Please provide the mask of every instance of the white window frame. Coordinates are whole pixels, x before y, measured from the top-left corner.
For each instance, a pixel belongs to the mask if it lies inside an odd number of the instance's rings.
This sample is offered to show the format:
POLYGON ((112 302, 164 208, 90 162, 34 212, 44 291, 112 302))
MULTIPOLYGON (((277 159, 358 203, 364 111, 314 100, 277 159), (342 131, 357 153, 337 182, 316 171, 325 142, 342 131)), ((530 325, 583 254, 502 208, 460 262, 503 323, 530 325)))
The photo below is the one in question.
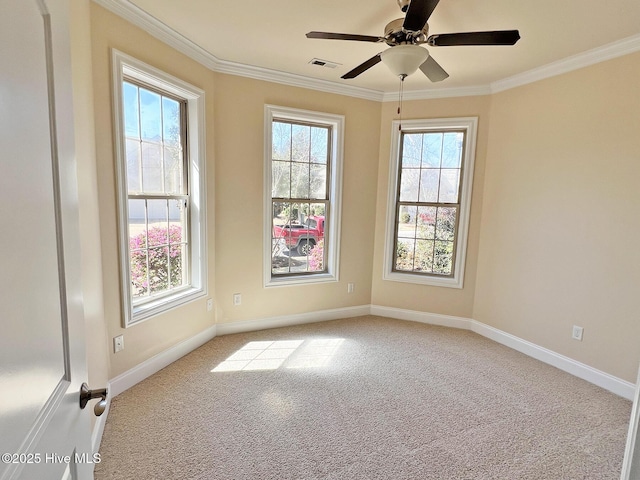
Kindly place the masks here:
POLYGON ((464 282, 464 271, 466 255, 475 158, 478 117, 461 117, 459 118, 407 120, 392 122, 392 137, 389 176, 384 258, 383 280, 462 289, 464 282), (460 200, 459 221, 456 238, 455 262, 452 276, 439 276, 435 274, 415 273, 406 273, 393 271, 395 237, 396 205, 399 173, 402 132, 406 133, 417 132, 426 132, 431 131, 451 130, 465 130, 465 145, 462 161, 462 183, 460 191, 460 200))
POLYGON ((339 278, 339 263, 342 187, 344 127, 345 120, 344 116, 271 105, 265 105, 264 118, 264 214, 264 235, 263 239, 264 251, 264 286, 268 287, 329 282, 337 282, 339 278), (272 144, 272 124, 274 120, 319 124, 331 128, 330 163, 329 203, 331 211, 328 222, 329 238, 325 238, 325 245, 327 245, 326 272, 303 275, 285 275, 272 277, 271 238, 273 226, 272 219, 272 189, 271 166, 272 144))
POLYGON ((120 278, 122 301, 123 327, 129 327, 173 308, 207 295, 206 197, 205 112, 205 95, 204 91, 117 50, 112 49, 112 66, 114 125, 114 132, 116 153, 117 197, 118 214, 120 278), (131 78, 184 100, 187 106, 187 135, 186 142, 188 155, 187 168, 189 195, 189 238, 191 243, 189 259, 190 285, 175 292, 142 302, 132 302, 129 254, 128 196, 126 172, 126 151, 124 135, 123 86, 124 77, 131 78))

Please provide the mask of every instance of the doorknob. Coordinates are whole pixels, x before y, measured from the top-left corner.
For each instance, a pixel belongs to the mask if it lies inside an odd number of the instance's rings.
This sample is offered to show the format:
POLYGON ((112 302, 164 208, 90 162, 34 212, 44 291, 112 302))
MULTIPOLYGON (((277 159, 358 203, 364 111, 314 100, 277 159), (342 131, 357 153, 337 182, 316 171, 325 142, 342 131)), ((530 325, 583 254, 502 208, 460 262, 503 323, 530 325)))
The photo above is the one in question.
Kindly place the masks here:
POLYGON ((100 398, 101 399, 94 407, 94 412, 96 416, 100 416, 105 411, 106 407, 106 398, 108 393, 106 388, 101 389, 89 390, 87 383, 82 383, 80 391, 80 408, 83 409, 85 408, 89 400, 100 398))

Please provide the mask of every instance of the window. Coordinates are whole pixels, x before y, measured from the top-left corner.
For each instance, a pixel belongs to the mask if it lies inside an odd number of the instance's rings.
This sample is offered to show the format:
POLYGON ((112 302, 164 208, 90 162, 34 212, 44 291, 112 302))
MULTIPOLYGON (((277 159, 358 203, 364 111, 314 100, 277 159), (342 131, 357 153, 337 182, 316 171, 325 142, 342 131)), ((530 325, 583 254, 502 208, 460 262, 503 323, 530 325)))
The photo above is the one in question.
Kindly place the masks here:
POLYGON ((460 118, 456 119, 402 121, 402 131, 399 122, 394 122, 390 177, 387 228, 387 241, 384 279, 389 280, 462 288, 470 205, 477 122, 477 118, 460 118))
POLYGON ((121 280, 124 309, 124 325, 128 326, 205 294, 206 284, 204 192, 204 92, 115 50, 113 54, 118 178, 121 280))
POLYGON ((265 111, 265 286, 326 281, 336 281, 338 277, 337 265, 339 241, 343 117, 266 105, 265 111))

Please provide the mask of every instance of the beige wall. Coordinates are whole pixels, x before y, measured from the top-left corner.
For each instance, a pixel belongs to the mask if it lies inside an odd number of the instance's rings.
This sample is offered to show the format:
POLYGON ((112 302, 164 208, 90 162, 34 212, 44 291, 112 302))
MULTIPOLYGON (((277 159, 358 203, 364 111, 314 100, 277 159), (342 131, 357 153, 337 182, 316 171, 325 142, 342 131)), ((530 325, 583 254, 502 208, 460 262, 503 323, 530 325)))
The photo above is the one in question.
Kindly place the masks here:
MULTIPOLYGON (((380 103, 212 72, 95 4, 91 4, 91 23, 99 215, 103 292, 110 379, 217 322, 234 322, 368 304, 472 318, 633 382, 640 354, 638 317, 639 254, 634 242, 639 233, 640 190, 635 184, 640 172, 640 95, 635 83, 640 73, 639 53, 494 95, 404 102, 403 118, 479 116, 479 126, 464 289, 454 289, 382 281, 382 272, 391 130, 396 102, 380 103), (118 277, 115 171, 112 134, 110 48, 118 49, 206 90, 209 290, 216 303, 216 316, 206 311, 204 298, 127 329, 122 329, 118 277), (346 117, 340 279, 338 283, 266 288, 262 285, 264 104, 341 114, 346 117), (111 337, 124 333, 126 350, 111 354, 111 337), (585 327, 584 342, 569 339, 573 323, 585 327), (242 306, 232 306, 233 293, 242 293, 242 306), (357 285, 354 294, 347 294, 347 282, 357 285)), ((93 287, 100 288, 95 269, 87 264, 93 287)), ((96 236, 88 226, 85 244, 96 236)), ((82 177, 92 181, 90 164, 82 177)), ((96 212, 89 202, 84 218, 96 212)), ((88 343, 105 341, 95 336, 88 343)))
POLYGON ((214 116, 216 128, 216 292, 219 322, 225 322, 254 319, 369 304, 376 201, 376 183, 378 164, 378 130, 380 122, 381 103, 313 91, 219 73, 216 77, 216 99, 214 116), (266 104, 345 115, 344 161, 340 264, 340 282, 263 288, 263 216, 264 108, 266 104), (233 306, 233 293, 242 293, 242 306, 233 306), (347 294, 347 282, 355 283, 354 293, 347 294))
POLYGON ((457 117, 478 117, 478 132, 467 252, 464 284, 462 289, 428 286, 382 280, 385 239, 391 141, 391 122, 398 118, 396 102, 383 103, 382 118, 379 130, 380 139, 377 196, 376 238, 373 262, 372 304, 376 305, 470 318, 472 314, 475 289, 475 280, 482 205, 482 192, 489 126, 489 116, 490 96, 477 96, 404 102, 402 119, 423 119, 457 117))
POLYGON ((637 53, 532 84, 493 95, 484 191, 480 251, 473 318, 634 383, 640 355, 640 249, 637 244, 640 237, 640 105, 640 54, 637 53), (584 327, 584 340, 580 342, 571 339, 572 324, 584 327))
POLYGON ((204 298, 175 309, 126 329, 122 328, 121 305, 119 282, 114 142, 112 131, 111 72, 110 64, 111 48, 117 49, 196 86, 205 90, 207 126, 206 150, 208 162, 207 166, 209 267, 208 287, 211 293, 215 287, 213 271, 214 227, 213 217, 214 207, 214 170, 213 166, 214 148, 214 126, 212 121, 214 105, 214 73, 181 54, 115 15, 92 3, 91 8, 91 21, 97 166, 104 292, 104 312, 109 344, 109 377, 113 378, 158 353, 204 330, 215 323, 213 312, 208 312, 204 298), (124 335, 125 349, 115 355, 111 346, 111 339, 120 333, 124 335))

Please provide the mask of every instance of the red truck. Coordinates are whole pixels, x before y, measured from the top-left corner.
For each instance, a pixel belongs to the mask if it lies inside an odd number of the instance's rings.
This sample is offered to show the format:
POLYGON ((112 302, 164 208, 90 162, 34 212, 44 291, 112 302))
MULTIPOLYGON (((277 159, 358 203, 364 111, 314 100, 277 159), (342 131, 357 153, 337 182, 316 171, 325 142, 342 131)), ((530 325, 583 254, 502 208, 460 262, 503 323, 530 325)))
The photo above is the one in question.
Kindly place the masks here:
POLYGON ((301 224, 274 225, 274 238, 282 238, 285 242, 287 248, 291 251, 296 249, 300 255, 308 255, 312 249, 324 236, 324 232, 325 216, 310 216, 301 224))

